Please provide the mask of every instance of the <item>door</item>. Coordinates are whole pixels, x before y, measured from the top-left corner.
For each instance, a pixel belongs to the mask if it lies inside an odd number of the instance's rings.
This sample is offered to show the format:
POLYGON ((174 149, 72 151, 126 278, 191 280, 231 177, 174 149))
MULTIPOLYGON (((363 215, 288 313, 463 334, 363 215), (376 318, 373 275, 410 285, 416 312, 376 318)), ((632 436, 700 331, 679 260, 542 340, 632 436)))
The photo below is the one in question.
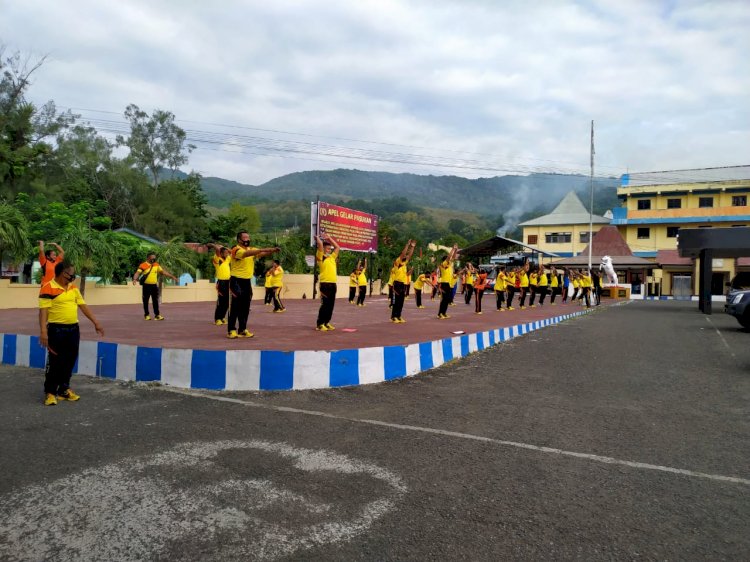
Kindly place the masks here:
POLYGON ((726 290, 725 288, 726 278, 726 272, 713 272, 711 280, 711 295, 724 295, 726 290))
POLYGON ((692 297, 692 275, 672 275, 672 294, 675 300, 690 300, 692 297))

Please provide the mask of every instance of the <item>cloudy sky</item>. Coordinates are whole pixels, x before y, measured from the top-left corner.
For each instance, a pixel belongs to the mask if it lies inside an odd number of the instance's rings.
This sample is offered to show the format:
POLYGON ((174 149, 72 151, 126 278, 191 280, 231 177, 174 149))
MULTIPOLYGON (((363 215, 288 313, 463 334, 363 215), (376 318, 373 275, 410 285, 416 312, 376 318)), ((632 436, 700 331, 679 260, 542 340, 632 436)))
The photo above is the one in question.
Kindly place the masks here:
POLYGON ((49 58, 35 76, 29 99, 41 103, 51 98, 61 107, 70 107, 111 136, 129 102, 147 110, 171 110, 197 147, 189 166, 203 174, 257 184, 289 172, 338 167, 479 177, 534 171, 570 171, 588 174, 590 123, 595 120, 596 172, 618 176, 622 173, 750 164, 750 2, 645 1, 355 0, 192 1, 0 0, 0 41, 6 49, 49 58))

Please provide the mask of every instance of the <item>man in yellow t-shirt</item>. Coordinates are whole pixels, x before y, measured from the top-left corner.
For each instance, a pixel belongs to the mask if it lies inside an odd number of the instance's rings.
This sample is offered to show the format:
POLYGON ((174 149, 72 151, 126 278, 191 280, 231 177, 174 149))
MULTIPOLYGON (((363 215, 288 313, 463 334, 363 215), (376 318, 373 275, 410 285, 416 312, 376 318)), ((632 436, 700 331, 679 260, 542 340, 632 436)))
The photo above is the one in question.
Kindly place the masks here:
POLYGON ((329 235, 325 240, 317 236, 315 238, 317 246, 316 259, 319 269, 319 286, 321 297, 321 303, 316 322, 316 330, 321 331, 331 331, 336 328, 331 324, 337 289, 337 261, 340 250, 338 243, 329 235))
POLYGON ((552 306, 556 306, 555 300, 556 296, 560 293, 560 288, 559 275, 555 267, 551 265, 550 277, 549 275, 550 297, 550 303, 552 306))
POLYGON ((414 283, 414 289, 416 305, 417 309, 422 309, 426 307, 422 305, 422 293, 425 285, 433 286, 431 282, 428 278, 427 274, 421 272, 418 276, 414 283))
POLYGON ((177 282, 177 278, 157 263, 155 252, 150 252, 147 256, 146 261, 140 264, 133 278, 133 286, 140 280, 142 287, 142 299, 144 311, 144 320, 151 320, 149 313, 149 299, 152 300, 154 315, 154 320, 164 320, 159 311, 159 301, 158 278, 159 274, 166 276, 177 282))
POLYGON ((218 244, 207 244, 207 247, 214 249, 215 254, 212 258, 212 263, 215 270, 217 301, 215 309, 214 320, 215 325, 220 326, 227 323, 226 316, 229 306, 229 281, 231 274, 229 257, 230 253, 229 249, 218 244))
POLYGON ((348 300, 349 304, 355 304, 358 286, 358 281, 360 272, 358 263, 350 274, 349 279, 349 296, 348 300))
POLYGON ((495 280, 494 289, 496 296, 496 309, 499 311, 503 311, 502 305, 505 299, 506 291, 506 281, 505 266, 499 266, 497 269, 497 275, 495 280))
POLYGON ((540 265, 538 273, 538 278, 537 293, 539 296, 539 306, 543 306, 545 298, 548 293, 549 285, 549 276, 544 267, 545 266, 540 265))
POLYGON ((529 280, 528 273, 530 266, 527 260, 524 267, 520 269, 518 274, 520 281, 520 289, 521 293, 520 298, 520 309, 524 309, 527 295, 529 290, 529 280))
POLYGON ((279 247, 256 248, 251 246, 250 235, 243 229, 236 236, 237 243, 230 252, 230 266, 231 272, 229 288, 232 297, 230 307, 227 338, 234 339, 241 337, 250 338, 255 335, 247 329, 247 325, 252 297, 252 279, 255 274, 255 258, 273 254, 279 251, 279 247))
POLYGON ((445 319, 450 317, 447 314, 448 307, 451 301, 452 295, 453 269, 453 261, 458 253, 458 247, 455 243, 450 251, 441 261, 439 265, 439 284, 441 297, 439 306, 438 319, 445 319))
POLYGON ((267 286, 270 286, 272 293, 272 299, 274 307, 273 312, 276 313, 282 313, 286 310, 280 298, 283 287, 283 277, 284 271, 280 264, 279 260, 273 260, 273 264, 266 279, 267 286))
POLYGON ((402 313, 404 302, 406 295, 406 286, 408 279, 407 265, 412 256, 414 249, 416 245, 416 241, 410 239, 394 262, 392 270, 393 274, 393 293, 394 297, 391 309, 391 322, 398 323, 406 323, 402 317, 402 313))
POLYGON ((366 305, 364 303, 366 295, 367 289, 367 278, 365 273, 367 266, 367 258, 365 258, 362 265, 361 264, 359 275, 357 280, 358 286, 358 292, 356 304, 360 307, 364 307, 366 305))
POLYGON ((42 287, 39 294, 39 307, 40 345, 48 350, 48 355, 44 386, 45 398, 44 402, 46 406, 56 405, 59 400, 77 401, 80 397, 70 388, 72 371, 78 357, 80 337, 78 321, 78 312, 79 308, 92 323, 100 336, 104 335, 103 329, 86 304, 79 290, 73 283, 75 276, 75 267, 69 263, 61 262, 55 266, 55 277, 42 287))

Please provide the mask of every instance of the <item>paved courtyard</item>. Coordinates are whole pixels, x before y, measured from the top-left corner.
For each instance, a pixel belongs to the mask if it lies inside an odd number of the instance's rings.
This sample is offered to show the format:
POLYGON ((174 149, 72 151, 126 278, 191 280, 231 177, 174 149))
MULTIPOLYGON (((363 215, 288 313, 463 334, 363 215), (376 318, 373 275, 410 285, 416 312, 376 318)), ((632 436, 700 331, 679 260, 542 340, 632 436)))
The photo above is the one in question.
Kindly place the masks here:
POLYGON ((727 315, 702 316, 691 302, 633 302, 546 328, 411 378, 372 386, 263 394, 197 392, 83 377, 73 379, 82 401, 41 407, 42 371, 1 366, 0 451, 0 560, 226 560, 249 559, 358 560, 634 559, 746 559, 750 547, 750 335, 727 315))

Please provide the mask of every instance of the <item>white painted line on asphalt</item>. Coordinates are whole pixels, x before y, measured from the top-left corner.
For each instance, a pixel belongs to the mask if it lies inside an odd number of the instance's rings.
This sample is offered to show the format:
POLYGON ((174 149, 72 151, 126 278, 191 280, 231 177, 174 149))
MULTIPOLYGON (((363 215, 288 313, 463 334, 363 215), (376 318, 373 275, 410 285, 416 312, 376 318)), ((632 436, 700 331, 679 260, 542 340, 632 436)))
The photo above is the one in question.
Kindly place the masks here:
POLYGON ((400 424, 376 420, 354 418, 318 411, 306 410, 290 407, 271 405, 222 396, 201 393, 178 388, 158 387, 162 390, 179 394, 281 412, 314 416, 383 427, 405 431, 412 431, 458 438, 535 451, 543 453, 582 459, 600 463, 625 466, 639 469, 657 471, 721 482, 735 483, 750 486, 750 479, 699 472, 690 470, 621 459, 593 454, 571 451, 519 442, 510 441, 440 429, 400 424))
POLYGON ((709 323, 716 332, 720 339, 726 347, 728 350, 731 356, 736 359, 736 357, 730 346, 716 326, 714 325, 709 316, 704 316, 709 323))

